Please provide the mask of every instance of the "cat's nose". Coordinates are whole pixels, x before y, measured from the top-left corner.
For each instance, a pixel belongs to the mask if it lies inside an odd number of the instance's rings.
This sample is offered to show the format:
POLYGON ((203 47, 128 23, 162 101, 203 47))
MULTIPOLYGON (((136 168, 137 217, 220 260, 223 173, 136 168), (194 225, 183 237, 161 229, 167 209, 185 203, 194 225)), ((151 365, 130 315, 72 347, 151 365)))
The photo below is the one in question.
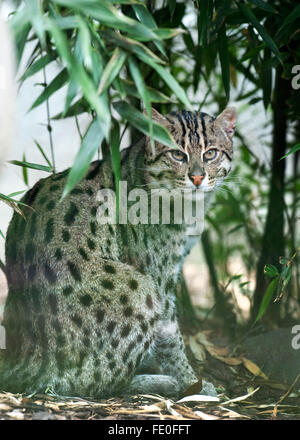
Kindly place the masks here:
POLYGON ((198 187, 199 186, 200 186, 204 178, 204 176, 202 175, 189 175, 190 180, 192 181, 194 185, 198 187))

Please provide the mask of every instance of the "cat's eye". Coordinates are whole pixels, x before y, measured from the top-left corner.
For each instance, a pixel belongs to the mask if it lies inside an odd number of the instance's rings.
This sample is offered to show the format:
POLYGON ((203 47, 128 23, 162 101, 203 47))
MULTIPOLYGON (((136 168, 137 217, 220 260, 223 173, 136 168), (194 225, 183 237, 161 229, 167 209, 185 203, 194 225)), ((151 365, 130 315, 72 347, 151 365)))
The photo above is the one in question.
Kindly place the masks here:
POLYGON ((180 161, 181 162, 185 161, 187 156, 186 155, 186 154, 179 150, 175 150, 175 149, 173 150, 169 150, 170 155, 171 153, 172 158, 176 160, 176 161, 180 161))
POLYGON ((205 160, 212 160, 216 158, 218 154, 219 153, 217 149, 213 148, 205 152, 203 156, 205 160))

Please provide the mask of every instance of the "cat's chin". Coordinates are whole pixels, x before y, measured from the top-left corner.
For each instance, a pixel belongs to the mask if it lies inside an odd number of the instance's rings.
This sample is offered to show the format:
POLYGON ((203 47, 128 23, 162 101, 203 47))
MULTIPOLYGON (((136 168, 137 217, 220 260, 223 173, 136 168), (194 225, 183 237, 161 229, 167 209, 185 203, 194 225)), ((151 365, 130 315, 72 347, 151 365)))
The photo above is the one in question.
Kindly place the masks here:
POLYGON ((196 189, 194 188, 188 188, 182 193, 184 193, 184 197, 188 200, 196 201, 201 199, 202 200, 206 193, 211 193, 214 191, 214 187, 200 187, 196 189))

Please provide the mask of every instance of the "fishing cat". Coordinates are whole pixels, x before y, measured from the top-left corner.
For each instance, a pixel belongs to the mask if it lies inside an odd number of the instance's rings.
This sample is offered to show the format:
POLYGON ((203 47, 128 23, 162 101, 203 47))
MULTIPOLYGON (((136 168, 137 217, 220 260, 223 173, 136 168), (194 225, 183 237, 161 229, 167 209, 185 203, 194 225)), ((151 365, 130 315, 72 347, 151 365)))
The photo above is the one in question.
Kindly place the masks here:
MULTIPOLYGON (((196 382, 197 378, 187 359, 183 340, 177 323, 175 285, 185 257, 199 237, 188 236, 186 224, 99 224, 97 213, 99 206, 98 191, 104 188, 113 189, 115 185, 110 159, 92 163, 84 179, 60 202, 68 174, 68 170, 40 180, 28 191, 23 200, 30 208, 25 209, 26 219, 15 213, 8 229, 6 247, 6 261, 9 292, 4 314, 4 322, 7 338, 7 347, 0 365, 1 388, 15 392, 44 392, 50 385, 58 394, 72 396, 106 397, 123 391, 136 392, 153 392, 170 395, 177 394, 196 382), (160 374, 137 374, 149 360, 154 358, 160 369, 160 374)), ((121 180, 127 182, 128 189, 139 188, 197 189, 204 193, 206 202, 230 171, 233 151, 232 142, 236 119, 236 110, 230 106, 216 118, 202 112, 179 111, 163 116, 153 109, 153 119, 167 127, 179 149, 171 149, 157 142, 153 151, 148 136, 121 153, 121 180)))

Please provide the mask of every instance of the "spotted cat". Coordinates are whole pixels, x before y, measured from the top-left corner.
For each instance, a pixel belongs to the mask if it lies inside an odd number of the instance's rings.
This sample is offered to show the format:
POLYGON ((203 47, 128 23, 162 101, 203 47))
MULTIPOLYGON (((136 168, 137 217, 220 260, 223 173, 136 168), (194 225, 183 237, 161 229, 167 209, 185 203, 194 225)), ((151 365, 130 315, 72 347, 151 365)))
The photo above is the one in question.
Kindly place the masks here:
MULTIPOLYGON (((60 202, 69 170, 39 180, 22 200, 31 207, 24 210, 26 219, 15 213, 8 229, 6 245, 6 261, 9 292, 4 314, 7 348, 3 352, 0 367, 0 388, 14 392, 43 392, 50 387, 60 395, 100 398, 123 392, 154 392, 170 395, 177 394, 198 380, 186 357, 184 343, 177 323, 175 285, 185 257, 199 237, 188 235, 186 224, 99 224, 96 217, 99 206, 98 190, 105 188, 112 189, 116 186, 110 160, 92 162, 84 179, 60 202), (157 364, 159 374, 140 374, 153 359, 157 364)), ((157 142, 153 151, 148 137, 122 152, 122 181, 127 181, 128 190, 135 188, 197 188, 204 192, 206 207, 215 189, 229 173, 232 159, 232 139, 237 114, 234 108, 227 108, 216 118, 201 112, 179 111, 163 116, 153 109, 153 119, 168 128, 178 146, 178 150, 171 149, 157 142)))

